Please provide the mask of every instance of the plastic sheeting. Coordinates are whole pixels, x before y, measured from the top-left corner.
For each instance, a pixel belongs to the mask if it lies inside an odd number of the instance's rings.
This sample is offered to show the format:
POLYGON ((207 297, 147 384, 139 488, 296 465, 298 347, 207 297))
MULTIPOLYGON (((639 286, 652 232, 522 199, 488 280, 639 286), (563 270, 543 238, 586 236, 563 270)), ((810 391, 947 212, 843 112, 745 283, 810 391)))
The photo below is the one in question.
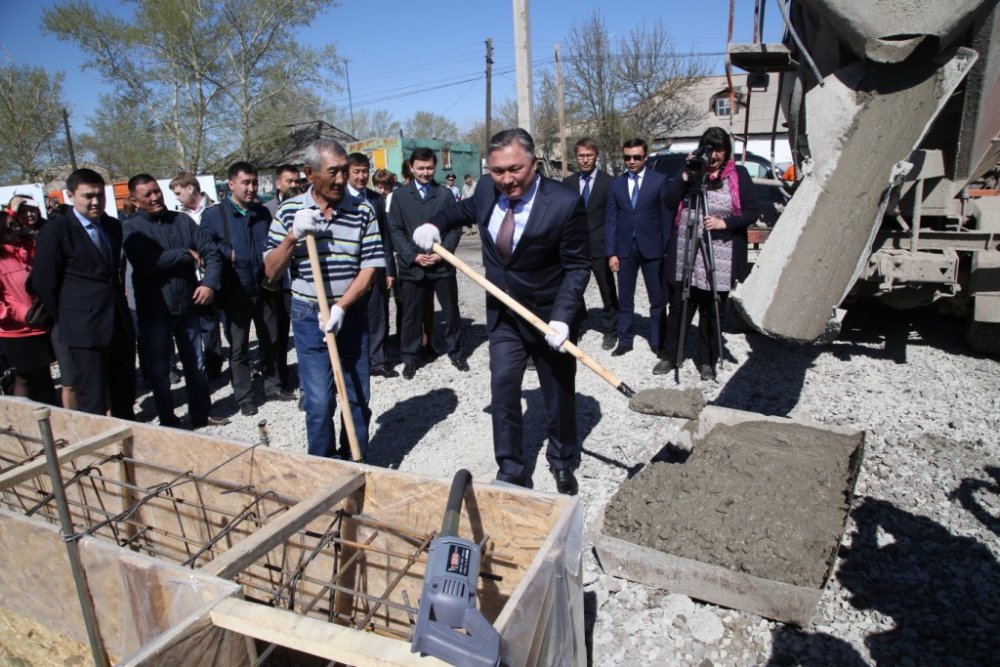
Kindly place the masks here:
MULTIPOLYGON (((119 664, 150 665, 236 666, 250 664, 247 644, 242 637, 213 628, 207 615, 211 607, 224 598, 241 594, 239 585, 134 553, 88 537, 78 542, 103 641, 112 660, 119 664)), ((87 634, 63 540, 56 527, 0 510, 0 605, 33 622, 88 647, 87 634)))
POLYGON ((495 624, 502 637, 502 662, 507 665, 544 666, 582 666, 587 664, 584 625, 584 607, 582 577, 582 553, 584 505, 576 498, 572 498, 562 510, 562 514, 523 580, 510 599, 495 624))

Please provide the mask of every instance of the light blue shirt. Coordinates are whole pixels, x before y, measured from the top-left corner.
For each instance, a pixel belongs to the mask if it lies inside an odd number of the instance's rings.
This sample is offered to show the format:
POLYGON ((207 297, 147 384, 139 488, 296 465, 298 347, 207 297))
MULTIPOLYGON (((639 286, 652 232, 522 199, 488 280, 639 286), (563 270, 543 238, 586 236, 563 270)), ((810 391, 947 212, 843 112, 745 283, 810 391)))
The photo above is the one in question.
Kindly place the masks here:
MULTIPOLYGON (((515 251, 526 224, 529 218, 534 196, 540 182, 540 176, 536 174, 535 180, 522 198, 516 202, 514 210, 514 219, 515 225, 511 250, 511 255, 515 251)), ((505 195, 501 195, 491 215, 488 230, 492 239, 496 241, 498 231, 510 205, 510 199, 505 195)))
POLYGON ((73 212, 79 222, 81 223, 91 240, 103 256, 106 256, 108 252, 108 246, 105 244, 103 231, 99 228, 98 223, 87 218, 82 215, 73 207, 73 212))

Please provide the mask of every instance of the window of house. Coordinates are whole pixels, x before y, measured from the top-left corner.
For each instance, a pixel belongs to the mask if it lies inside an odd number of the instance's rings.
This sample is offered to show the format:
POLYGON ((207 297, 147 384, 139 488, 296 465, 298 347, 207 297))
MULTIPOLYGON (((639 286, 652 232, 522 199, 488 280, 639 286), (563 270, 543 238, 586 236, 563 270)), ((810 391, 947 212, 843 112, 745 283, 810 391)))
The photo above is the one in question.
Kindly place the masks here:
POLYGON ((452 167, 451 152, 449 148, 441 148, 442 160, 442 169, 451 169, 452 167))
POLYGON ((729 117, 731 114, 731 109, 729 97, 719 97, 714 102, 714 112, 716 116, 723 117, 729 117))

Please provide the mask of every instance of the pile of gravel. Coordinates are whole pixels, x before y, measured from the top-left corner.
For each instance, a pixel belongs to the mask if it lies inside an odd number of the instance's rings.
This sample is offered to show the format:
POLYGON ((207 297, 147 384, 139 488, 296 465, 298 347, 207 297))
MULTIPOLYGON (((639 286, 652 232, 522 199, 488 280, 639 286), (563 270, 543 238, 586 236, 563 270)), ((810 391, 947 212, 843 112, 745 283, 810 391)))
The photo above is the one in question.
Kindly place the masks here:
MULTIPOLYGON (((594 665, 731 665, 990 664, 1000 655, 1000 405, 1000 369, 996 360, 973 356, 960 345, 960 323, 922 311, 901 313, 873 307, 851 311, 839 340, 824 346, 796 346, 753 335, 725 331, 728 358, 716 381, 701 381, 692 362, 682 368, 680 388, 698 388, 709 404, 867 430, 866 453, 841 550, 811 627, 800 629, 605 575, 589 548, 598 515, 624 480, 675 443, 683 420, 631 412, 626 399, 584 366, 577 373, 578 415, 583 451, 578 477, 587 517, 584 558, 585 616, 594 665)), ((480 479, 492 479, 496 469, 492 453, 484 295, 474 283, 459 276, 459 292, 470 372, 459 373, 444 356, 419 370, 413 380, 373 378, 370 463, 448 478, 462 466, 480 479)), ((257 417, 241 417, 226 384, 216 383, 213 413, 231 417, 232 424, 203 431, 256 442, 258 420, 268 419, 272 447, 290 451, 306 451, 304 418, 294 402, 265 402, 257 417)), ((601 332, 591 329, 583 335, 579 346, 635 389, 674 387, 673 376, 652 376, 656 358, 645 343, 646 317, 638 317, 635 351, 616 359, 600 348, 601 332)), ((536 376, 529 371, 524 384, 526 450, 538 459, 532 475, 535 489, 555 492, 544 458, 544 407, 536 376)), ((475 238, 466 236, 457 254, 481 271, 475 238)), ((595 284, 586 294, 590 327, 598 323, 599 301, 595 284)), ((141 405, 145 417, 153 413, 148 394, 141 405)), ((646 300, 641 286, 636 301, 646 300)))

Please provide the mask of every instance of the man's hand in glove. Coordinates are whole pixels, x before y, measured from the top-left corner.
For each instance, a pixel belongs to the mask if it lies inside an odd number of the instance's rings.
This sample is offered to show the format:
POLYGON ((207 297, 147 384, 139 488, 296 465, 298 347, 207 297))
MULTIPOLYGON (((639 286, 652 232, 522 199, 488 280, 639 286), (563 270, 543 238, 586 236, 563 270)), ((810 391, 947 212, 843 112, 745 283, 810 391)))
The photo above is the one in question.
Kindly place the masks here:
POLYGON ((548 323, 549 327, 555 332, 545 334, 545 339, 547 343, 552 349, 565 353, 567 351, 561 347, 568 340, 569 328, 567 324, 562 322, 553 320, 548 323))
POLYGON ((322 312, 318 313, 318 321, 320 330, 324 333, 332 333, 336 336, 343 323, 345 315, 345 311, 339 305, 333 305, 330 309, 330 316, 326 324, 322 320, 322 312))
POLYGON ((299 240, 304 239, 307 234, 312 234, 319 230, 326 223, 319 209, 305 208, 296 212, 293 221, 292 230, 295 238, 299 240))
POLYGON ((415 229, 413 235, 413 242, 424 251, 430 251, 435 243, 441 243, 440 231, 435 225, 428 223, 424 223, 415 229))

